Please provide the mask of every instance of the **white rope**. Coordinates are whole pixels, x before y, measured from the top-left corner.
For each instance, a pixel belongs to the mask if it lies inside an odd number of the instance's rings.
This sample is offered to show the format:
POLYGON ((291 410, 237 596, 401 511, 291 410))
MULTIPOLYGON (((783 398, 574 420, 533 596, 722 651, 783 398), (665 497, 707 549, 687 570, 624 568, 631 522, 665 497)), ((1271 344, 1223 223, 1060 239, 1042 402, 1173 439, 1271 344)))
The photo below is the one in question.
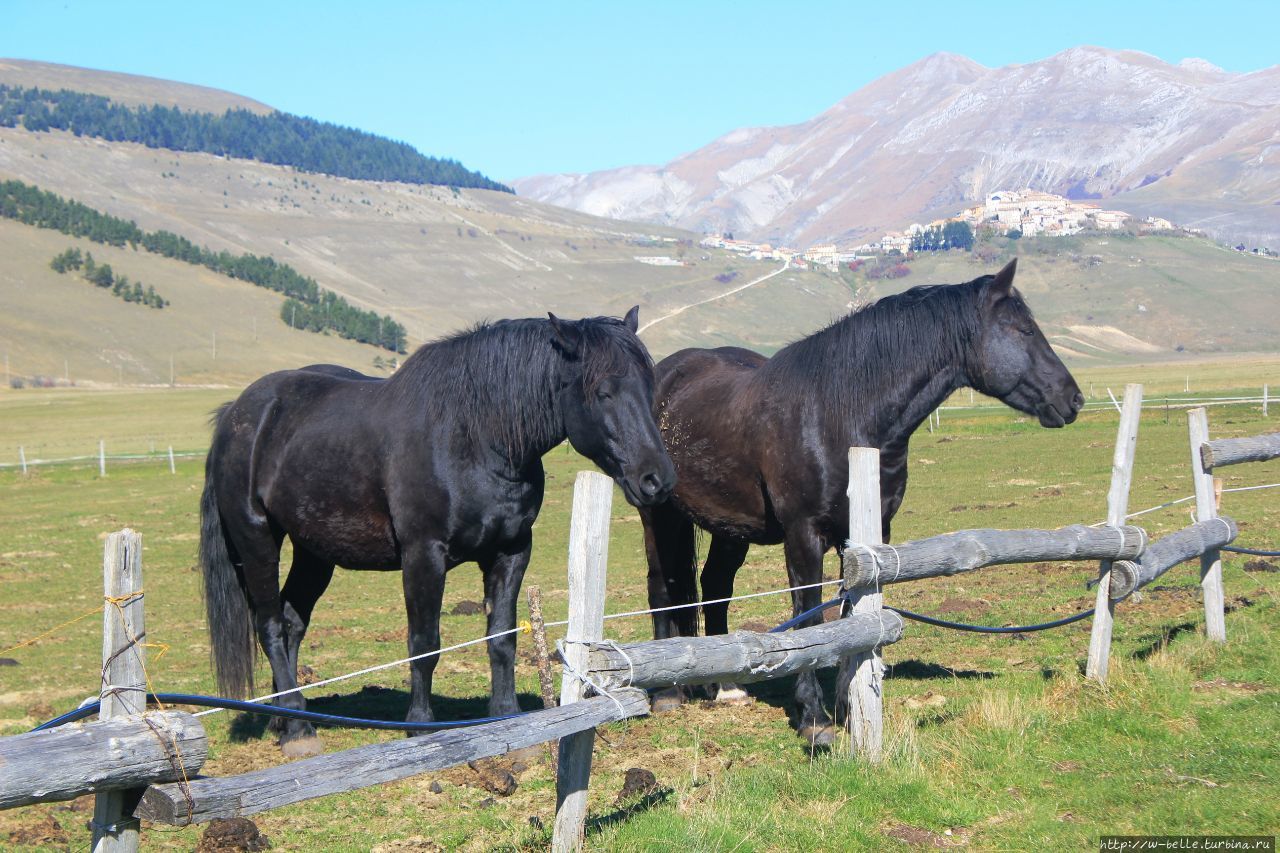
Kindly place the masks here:
MULTIPOLYGON (((844 583, 841 579, 826 581, 787 588, 703 601, 698 601, 682 604, 604 615, 605 620, 643 615, 674 610, 755 598, 773 595, 778 595, 801 590, 844 583)), ((547 623, 548 626, 567 624, 567 621, 557 623, 547 623)))
MULTIPOLYGON (((257 703, 346 680, 481 643, 524 630, 521 626, 432 651, 373 666, 293 688, 253 698, 245 701, 257 703)), ((818 583, 724 598, 643 610, 639 610, 605 615, 604 620, 645 615, 679 609, 788 593, 794 591, 842 583, 841 579, 818 583)), ((568 619, 543 623, 548 628, 568 625, 568 619)), ((203 711, 193 715, 198 717, 221 712, 227 709, 216 708, 203 711)))
POLYGON ((1280 483, 1275 483, 1271 484, 1226 488, 1221 491, 1226 492, 1239 492, 1256 490, 1280 487, 1280 483))
POLYGON ((1116 399, 1110 388, 1111 387, 1107 387, 1107 393, 1110 398, 1112 403, 1115 407, 1117 411, 1123 413, 1122 408, 1120 404, 1116 399))
MULTIPOLYGON (((319 687, 429 657, 477 644, 493 639, 522 631, 523 627, 517 627, 487 636, 391 662, 377 665, 342 675, 247 700, 252 703, 256 703, 305 690, 319 687)), ((198 717, 220 712, 227 709, 216 708, 200 712, 194 715, 198 717)), ((547 623, 549 624, 568 624, 566 623, 547 623)))
MULTIPOLYGON (((1126 520, 1134 518, 1162 509, 1177 505, 1194 499, 1195 495, 1191 495, 1153 507, 1139 511, 1127 514, 1125 517, 1126 520)), ((1097 527, 1103 525, 1093 525, 1097 527)))

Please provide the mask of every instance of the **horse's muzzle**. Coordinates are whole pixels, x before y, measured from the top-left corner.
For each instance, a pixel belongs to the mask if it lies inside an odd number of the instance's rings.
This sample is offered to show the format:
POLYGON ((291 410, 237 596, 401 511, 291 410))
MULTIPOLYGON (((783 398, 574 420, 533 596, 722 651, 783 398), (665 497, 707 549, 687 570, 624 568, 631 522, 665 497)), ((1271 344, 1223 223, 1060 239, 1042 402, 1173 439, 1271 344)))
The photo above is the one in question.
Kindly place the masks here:
POLYGON ((620 484, 629 503, 637 507, 654 505, 665 501, 674 489, 675 477, 673 466, 668 466, 670 470, 654 469, 646 471, 635 477, 625 476, 621 479, 620 484))

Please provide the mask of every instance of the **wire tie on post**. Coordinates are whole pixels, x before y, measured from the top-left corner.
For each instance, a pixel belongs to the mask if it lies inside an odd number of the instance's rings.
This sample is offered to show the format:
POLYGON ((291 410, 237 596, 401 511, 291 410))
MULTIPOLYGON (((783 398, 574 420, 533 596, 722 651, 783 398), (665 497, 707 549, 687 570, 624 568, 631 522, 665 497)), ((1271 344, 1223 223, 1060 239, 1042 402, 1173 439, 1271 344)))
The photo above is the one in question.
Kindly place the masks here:
POLYGON ((1229 544, 1232 538, 1231 527, 1229 523, 1226 520, 1219 516, 1214 516, 1213 519, 1222 523, 1227 531, 1227 544, 1229 544))
POLYGON ((621 702, 607 690, 598 684, 585 673, 581 672, 569 662, 564 647, 565 643, 570 642, 586 646, 590 646, 592 642, 563 639, 556 639, 556 647, 565 671, 584 684, 588 685, 600 695, 605 696, 615 703, 620 713, 620 719, 626 720, 629 716, 621 702))
POLYGON ((601 646, 613 649, 625 660, 629 668, 627 683, 626 687, 631 687, 634 683, 634 663, 628 654, 613 640, 604 640, 596 642, 586 644, 588 645, 601 646))
POLYGON ((113 835, 129 829, 136 829, 140 828, 140 819, 135 817, 128 817, 109 824, 104 824, 92 819, 88 821, 91 828, 96 831, 105 834, 113 835))

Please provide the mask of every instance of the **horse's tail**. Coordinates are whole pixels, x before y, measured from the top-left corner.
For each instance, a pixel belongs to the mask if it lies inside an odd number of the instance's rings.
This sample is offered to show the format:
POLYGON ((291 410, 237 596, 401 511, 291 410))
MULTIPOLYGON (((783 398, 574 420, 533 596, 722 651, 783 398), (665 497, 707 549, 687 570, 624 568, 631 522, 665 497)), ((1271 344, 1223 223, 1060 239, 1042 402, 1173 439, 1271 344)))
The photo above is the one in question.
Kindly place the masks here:
POLYGON ((206 461, 206 477, 201 503, 200 563, 202 568, 203 592, 211 643, 210 652, 220 694, 230 698, 240 698, 248 695, 252 689, 255 652, 252 615, 241 575, 231 555, 218 507, 214 484, 217 464, 218 424, 230 403, 218 408, 213 417, 214 440, 206 461))

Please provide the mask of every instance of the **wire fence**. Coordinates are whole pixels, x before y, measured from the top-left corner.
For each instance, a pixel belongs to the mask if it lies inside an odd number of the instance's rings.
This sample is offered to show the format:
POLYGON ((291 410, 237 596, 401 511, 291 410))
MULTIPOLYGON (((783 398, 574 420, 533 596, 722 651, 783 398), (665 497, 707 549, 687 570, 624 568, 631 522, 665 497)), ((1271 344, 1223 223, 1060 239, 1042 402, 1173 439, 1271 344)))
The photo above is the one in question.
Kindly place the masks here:
MULTIPOLYGON (((1258 404, 1269 407, 1269 403, 1276 402, 1276 398, 1259 396, 1253 397, 1223 397, 1199 398, 1170 396, 1163 398, 1146 399, 1140 406, 1145 410, 1157 410, 1191 408, 1211 406, 1244 405, 1258 404)), ((939 407, 939 411, 950 412, 973 411, 996 411, 1008 409, 1003 403, 975 404, 966 405, 944 405, 939 407)), ((1082 406, 1083 410, 1088 411, 1115 409, 1119 405, 1113 400, 1089 400, 1082 406)))
POLYGON ((51 458, 47 457, 27 457, 24 450, 20 449, 18 462, 0 462, 0 470, 20 470, 25 473, 31 468, 42 467, 71 466, 87 463, 97 463, 102 467, 108 464, 147 462, 167 462, 180 459, 203 458, 207 455, 207 449, 193 451, 189 450, 179 451, 172 450, 127 454, 110 454, 102 453, 51 458))

